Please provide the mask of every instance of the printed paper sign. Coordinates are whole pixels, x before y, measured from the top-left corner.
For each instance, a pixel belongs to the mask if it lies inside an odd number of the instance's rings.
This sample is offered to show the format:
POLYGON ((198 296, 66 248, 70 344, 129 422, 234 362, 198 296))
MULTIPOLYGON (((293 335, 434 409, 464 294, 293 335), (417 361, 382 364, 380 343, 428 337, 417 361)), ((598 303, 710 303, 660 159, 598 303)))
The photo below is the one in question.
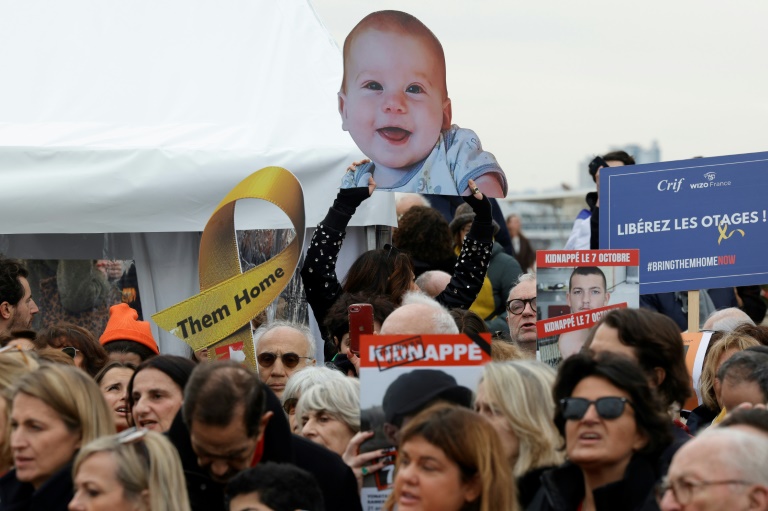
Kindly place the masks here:
POLYGON ((685 351, 686 366, 691 377, 691 382, 693 394, 681 407, 685 410, 692 410, 703 403, 699 390, 699 386, 705 355, 713 332, 708 331, 694 333, 686 332, 682 333, 683 342, 685 351))
POLYGON ((580 251, 537 251, 537 332, 540 348, 540 358, 551 365, 556 365, 559 361, 580 351, 592 327, 599 322, 603 315, 612 309, 639 306, 639 289, 638 274, 639 250, 611 250, 599 251, 584 250, 580 251), (558 350, 553 350, 556 341, 558 350))
POLYGON ((379 511, 392 490, 396 453, 394 437, 403 418, 412 416, 437 400, 458 401, 470 403, 482 373, 482 366, 490 361, 490 334, 483 334, 475 339, 463 334, 453 335, 395 336, 361 335, 360 375, 361 391, 361 420, 363 430, 375 430, 374 438, 361 446, 361 453, 385 448, 389 450, 385 457, 387 464, 384 468, 365 477, 361 495, 364 511, 379 511))
POLYGON ((764 192, 768 187, 768 152, 630 166, 603 168, 601 172, 600 193, 600 246, 605 249, 639 248, 642 258, 640 269, 641 293, 645 294, 762 284, 768 282, 768 258, 764 257, 764 240, 768 238, 768 214, 764 192))

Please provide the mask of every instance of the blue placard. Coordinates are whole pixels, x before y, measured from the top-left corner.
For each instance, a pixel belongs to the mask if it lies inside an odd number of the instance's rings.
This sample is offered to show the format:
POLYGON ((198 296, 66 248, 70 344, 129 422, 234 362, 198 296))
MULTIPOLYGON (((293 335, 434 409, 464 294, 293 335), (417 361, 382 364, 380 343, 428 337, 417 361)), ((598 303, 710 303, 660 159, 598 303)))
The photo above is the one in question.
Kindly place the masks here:
POLYGON ((600 248, 605 249, 636 248, 640 249, 640 294, 727 287, 768 283, 768 198, 768 152, 600 169, 600 248))

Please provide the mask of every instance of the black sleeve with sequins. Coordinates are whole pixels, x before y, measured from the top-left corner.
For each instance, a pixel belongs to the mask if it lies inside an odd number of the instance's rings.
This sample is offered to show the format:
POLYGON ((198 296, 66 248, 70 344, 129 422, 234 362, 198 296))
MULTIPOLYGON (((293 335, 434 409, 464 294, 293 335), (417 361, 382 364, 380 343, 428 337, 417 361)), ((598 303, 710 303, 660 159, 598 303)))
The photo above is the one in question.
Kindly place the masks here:
POLYGON ((311 307, 321 331, 325 335, 323 324, 327 312, 341 295, 343 291, 336 274, 336 263, 345 234, 346 228, 357 207, 370 195, 367 187, 341 189, 337 197, 325 218, 317 227, 310 241, 300 273, 308 303, 311 307))
POLYGON ((445 290, 436 297, 437 301, 447 308, 455 308, 468 309, 475 300, 482 287, 491 256, 493 241, 493 225, 490 219, 481 218, 479 212, 471 226, 470 231, 465 238, 450 281, 445 290))

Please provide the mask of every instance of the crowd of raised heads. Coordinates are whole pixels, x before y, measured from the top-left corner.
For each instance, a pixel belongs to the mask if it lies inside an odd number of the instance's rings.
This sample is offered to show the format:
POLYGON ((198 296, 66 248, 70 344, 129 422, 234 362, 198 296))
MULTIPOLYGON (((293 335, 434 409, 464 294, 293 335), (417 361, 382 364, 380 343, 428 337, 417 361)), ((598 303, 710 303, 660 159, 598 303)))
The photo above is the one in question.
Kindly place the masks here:
POLYGON ((335 265, 350 219, 376 186, 373 181, 368 188, 342 189, 308 244, 300 274, 317 329, 287 320, 266 321, 262 316, 254 327, 255 370, 233 360, 210 360, 204 351, 181 357, 161 353, 149 324, 127 302, 111 306, 103 320, 82 324, 59 322, 35 331, 31 322, 39 311, 24 263, 2 257, 0 264, 0 510, 133 510, 148 511, 359 510, 369 477, 390 483, 378 508, 397 511, 640 510, 768 510, 768 330, 737 309, 717 310, 705 324, 712 332, 696 389, 686 366, 686 350, 676 320, 655 311, 628 308, 611 310, 591 329, 583 347, 554 367, 536 360, 536 278, 518 219, 505 225, 493 203, 479 192, 462 198, 409 196, 398 197, 399 226, 392 244, 361 254, 340 279, 335 265), (373 306, 372 332, 384 335, 465 334, 473 339, 491 338, 491 358, 469 388, 444 371, 423 368, 404 372, 385 389, 380 407, 361 407, 360 360, 351 336, 348 309, 353 303, 373 306))

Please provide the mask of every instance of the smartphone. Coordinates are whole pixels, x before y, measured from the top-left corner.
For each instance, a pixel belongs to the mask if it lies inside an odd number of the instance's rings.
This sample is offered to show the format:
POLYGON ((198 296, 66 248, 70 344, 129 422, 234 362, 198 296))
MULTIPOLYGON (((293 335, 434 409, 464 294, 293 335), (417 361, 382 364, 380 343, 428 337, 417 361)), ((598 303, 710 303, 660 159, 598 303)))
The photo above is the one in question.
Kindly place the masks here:
POLYGON ((349 328, 350 342, 350 351, 359 356, 360 348, 360 336, 364 334, 373 334, 374 331, 373 308, 371 304, 360 303, 362 304, 353 304, 348 307, 349 328))

